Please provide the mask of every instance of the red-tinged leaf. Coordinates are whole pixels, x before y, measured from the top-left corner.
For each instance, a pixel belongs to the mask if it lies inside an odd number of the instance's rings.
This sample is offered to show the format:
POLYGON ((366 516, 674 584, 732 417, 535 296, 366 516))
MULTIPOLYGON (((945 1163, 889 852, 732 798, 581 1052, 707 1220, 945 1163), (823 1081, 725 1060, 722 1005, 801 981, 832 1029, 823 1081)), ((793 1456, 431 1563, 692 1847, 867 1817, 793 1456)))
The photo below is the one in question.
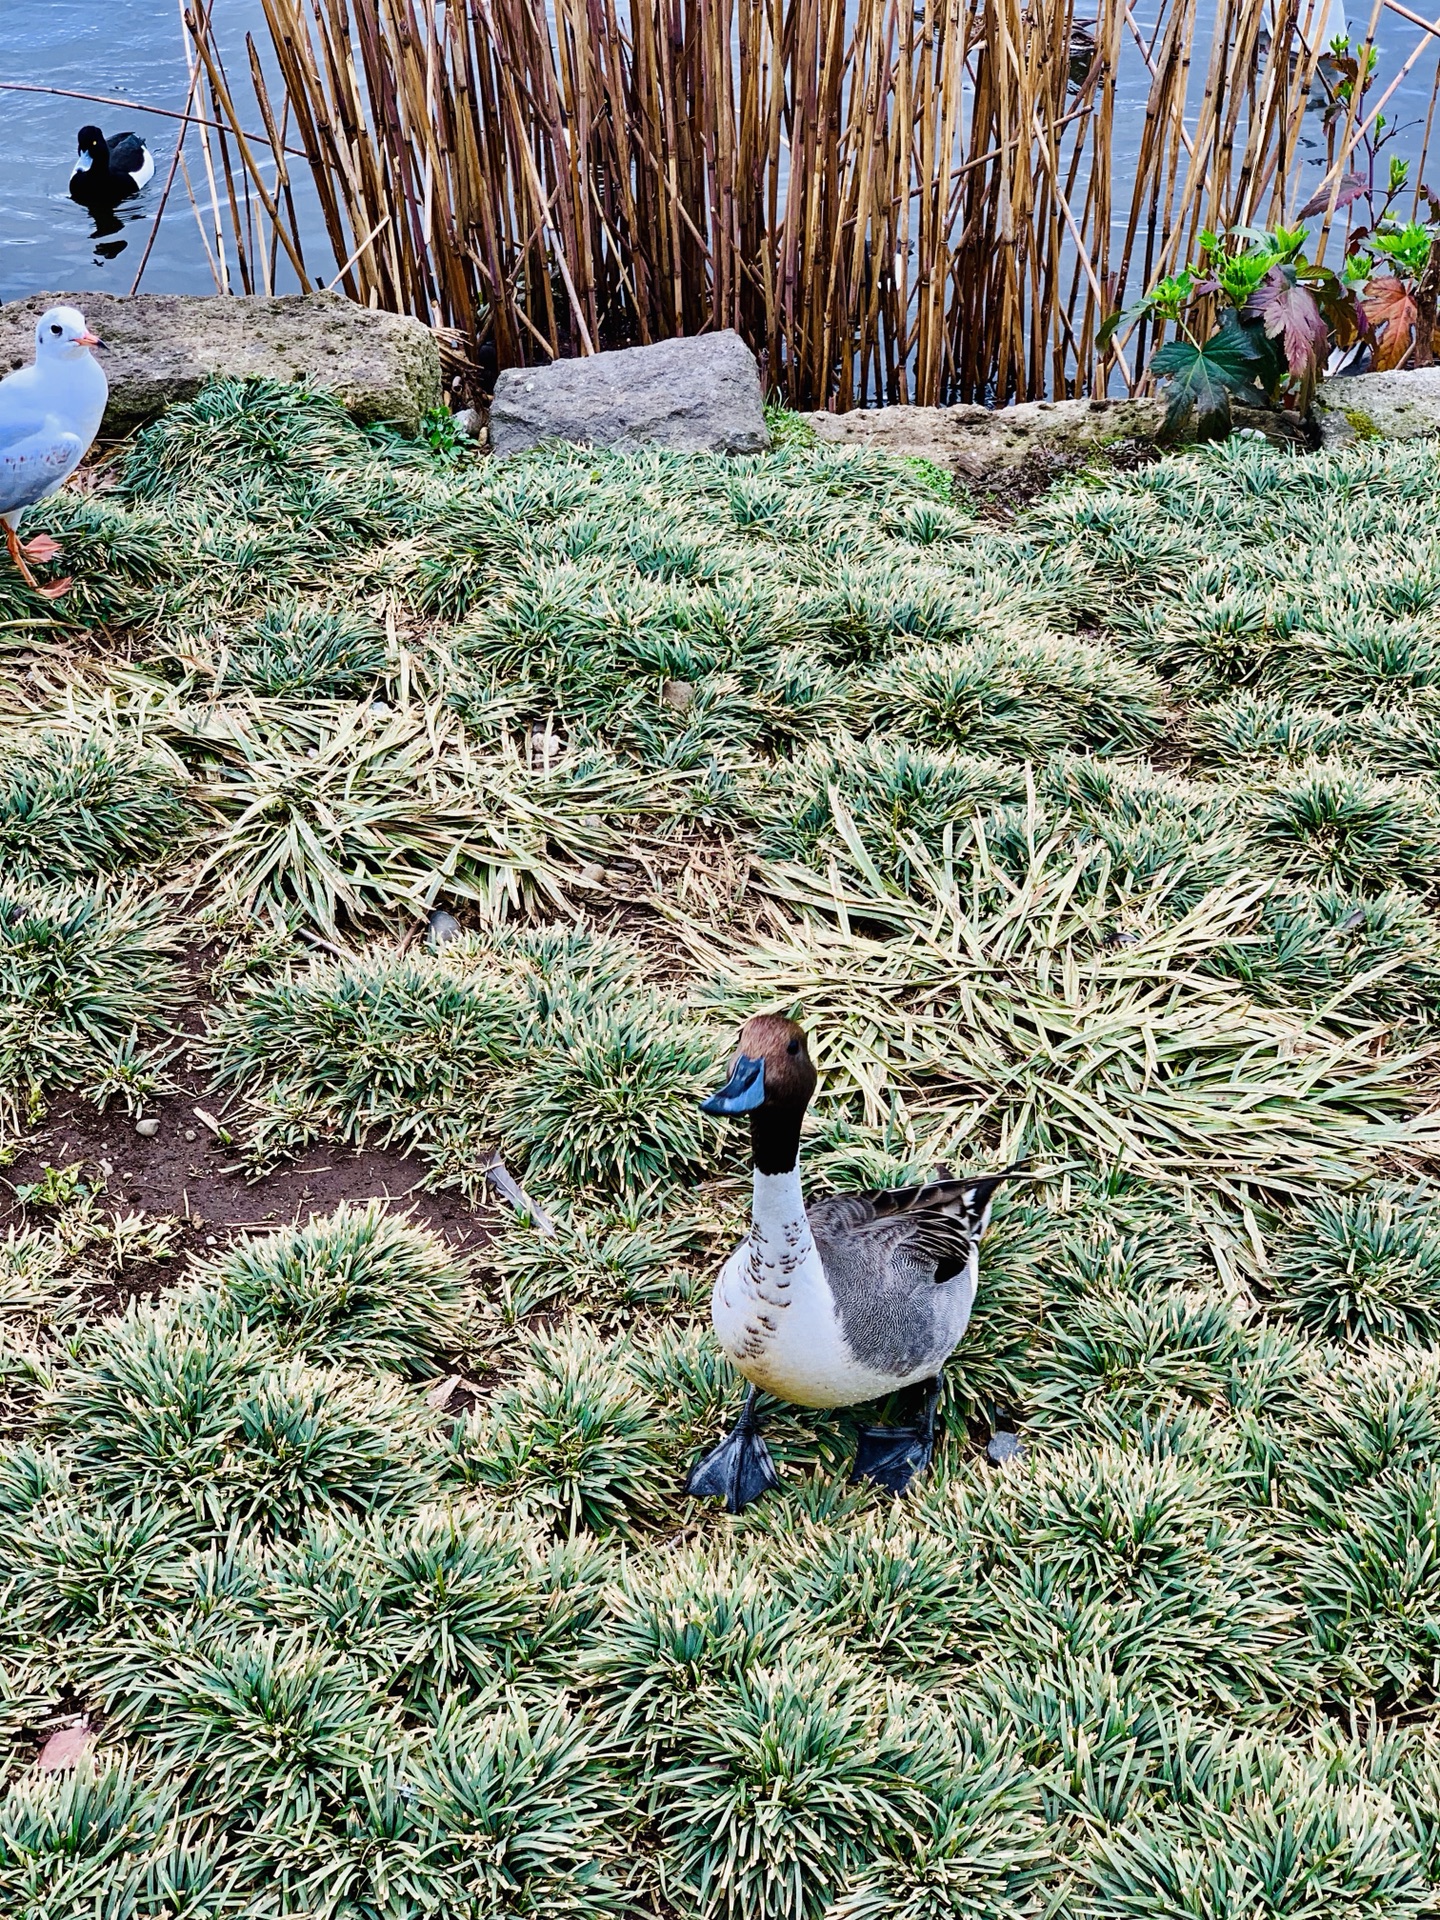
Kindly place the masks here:
POLYGON ((49 1735, 38 1758, 38 1765, 41 1771, 58 1771, 70 1769, 93 1750, 96 1736, 84 1721, 61 1729, 49 1735))
MULTIPOLYGON (((1369 182, 1363 177, 1355 173, 1346 173, 1341 178, 1335 204, 1337 211, 1347 207, 1369 193, 1369 182)), ((1326 185, 1299 209, 1296 219, 1303 220, 1325 212, 1330 204, 1331 185, 1326 185)))
POLYGON ((1415 299, 1397 276, 1385 275, 1372 278, 1367 284, 1363 301, 1366 317, 1372 330, 1377 336, 1374 363, 1376 371, 1394 370, 1411 348, 1412 334, 1418 317, 1415 299))
POLYGON ((1267 337, 1282 342, 1286 363, 1291 374, 1298 377, 1312 373, 1328 352, 1329 332, 1314 295, 1295 279, 1293 271, 1278 266, 1271 269, 1244 306, 1245 317, 1262 322, 1267 337))

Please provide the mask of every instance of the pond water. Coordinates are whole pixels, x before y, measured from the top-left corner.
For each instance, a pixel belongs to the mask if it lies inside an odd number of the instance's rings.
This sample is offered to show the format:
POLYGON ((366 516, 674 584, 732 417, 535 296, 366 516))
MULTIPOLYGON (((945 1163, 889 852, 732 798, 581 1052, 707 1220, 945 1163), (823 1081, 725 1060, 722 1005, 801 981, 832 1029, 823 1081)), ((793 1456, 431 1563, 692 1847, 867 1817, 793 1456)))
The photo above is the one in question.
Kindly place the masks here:
MULTIPOLYGON (((0 300, 60 287, 126 293, 134 280, 173 154, 179 123, 153 113, 44 94, 0 91, 0 300), (93 120, 109 133, 130 128, 143 136, 156 158, 156 178, 139 196, 99 223, 68 197, 78 126, 93 120)), ((176 0, 0 0, 0 79, 182 108, 186 97, 187 68, 176 0)), ((183 181, 178 178, 143 278, 145 291, 209 292, 215 281, 183 181)), ((251 32, 262 49, 269 46, 261 0, 215 0, 214 14, 238 101, 250 102, 244 37, 251 32)), ((1388 109, 1407 128, 1396 152, 1418 152, 1440 41, 1431 41, 1388 109)), ((1123 179, 1128 128, 1137 141, 1143 122, 1146 77, 1137 60, 1123 87, 1115 172, 1123 179)), ((1387 84, 1411 52, 1418 38, 1416 27, 1387 11, 1380 34, 1382 84, 1387 84)), ((302 163, 296 170, 302 216, 315 240, 312 265, 325 276, 333 272, 302 163)), ((1318 115, 1310 115, 1305 137, 1319 164, 1323 148, 1318 115)), ((1351 0, 1352 30, 1362 35, 1369 15, 1351 0)), ((276 290, 293 285, 281 256, 276 290)), ((1142 26, 1154 7, 1141 0, 1134 11, 1142 26)), ((194 168, 201 162, 193 135, 185 150, 194 168)), ((1341 18, 1341 0, 1331 0, 1333 25, 1341 18)), ((1430 171, 1440 187, 1439 151, 1430 171)), ((1414 4, 1411 11, 1428 16, 1437 9, 1414 4)))
MULTIPOLYGON (((170 166, 180 123, 153 113, 49 95, 2 91, 0 95, 0 300, 55 288, 130 291, 170 166), (68 197, 68 181, 76 159, 76 131, 89 121, 110 133, 130 129, 143 137, 156 159, 156 178, 142 193, 99 222, 68 197)), ((177 0, 0 0, 0 82, 17 82, 154 103, 178 111, 184 108, 189 78, 177 0)), ((214 292, 214 280, 183 182, 178 177, 142 282, 148 292, 214 292)), ((244 36, 252 32, 261 48, 269 45, 261 0, 217 0, 215 13, 238 98, 249 99, 244 36)), ((184 151, 193 166, 201 164, 193 134, 184 151)))

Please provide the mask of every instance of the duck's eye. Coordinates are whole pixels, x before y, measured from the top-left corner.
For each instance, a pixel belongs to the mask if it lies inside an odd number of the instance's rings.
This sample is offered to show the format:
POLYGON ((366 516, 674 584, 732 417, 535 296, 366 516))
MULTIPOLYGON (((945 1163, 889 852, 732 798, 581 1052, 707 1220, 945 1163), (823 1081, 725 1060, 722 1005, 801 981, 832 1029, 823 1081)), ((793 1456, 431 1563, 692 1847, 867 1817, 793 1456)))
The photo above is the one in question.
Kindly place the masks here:
POLYGON ((64 330, 60 324, 52 324, 50 331, 55 336, 60 336, 64 330))
POLYGON ((797 1056, 800 1051, 800 1041, 797 1039, 792 1039, 788 1044, 787 1049, 787 1053, 792 1056, 797 1056))

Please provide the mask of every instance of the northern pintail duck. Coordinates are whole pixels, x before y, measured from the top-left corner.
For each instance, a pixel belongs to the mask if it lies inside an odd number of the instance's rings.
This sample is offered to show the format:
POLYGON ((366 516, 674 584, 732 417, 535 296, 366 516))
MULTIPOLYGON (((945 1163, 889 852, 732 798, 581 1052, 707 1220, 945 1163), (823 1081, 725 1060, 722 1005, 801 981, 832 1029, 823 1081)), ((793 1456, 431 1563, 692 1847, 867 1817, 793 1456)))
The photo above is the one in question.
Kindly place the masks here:
POLYGON ((852 1405, 916 1386, 922 1391, 918 1418, 909 1426, 866 1428, 860 1438, 853 1474, 899 1493, 932 1458, 942 1369, 968 1326, 978 1284, 978 1252, 997 1185, 1016 1169, 882 1191, 803 1198, 799 1166, 800 1127, 818 1081, 803 1029, 782 1015, 763 1015, 746 1022, 727 1082, 701 1105, 713 1116, 749 1116, 752 1143, 753 1196, 750 1232, 723 1266, 712 1295, 712 1317, 719 1345, 751 1385, 735 1429, 691 1470, 688 1493, 721 1498, 736 1513, 778 1481, 755 1415, 760 1391, 808 1408, 852 1405))

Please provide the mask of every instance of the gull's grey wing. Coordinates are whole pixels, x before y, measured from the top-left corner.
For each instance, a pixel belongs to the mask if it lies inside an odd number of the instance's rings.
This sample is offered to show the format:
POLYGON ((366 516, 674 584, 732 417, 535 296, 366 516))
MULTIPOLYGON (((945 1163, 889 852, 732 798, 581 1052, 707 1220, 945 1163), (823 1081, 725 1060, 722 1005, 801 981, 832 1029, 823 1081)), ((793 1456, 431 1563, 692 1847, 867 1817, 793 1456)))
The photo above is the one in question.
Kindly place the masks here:
POLYGON ((40 430, 9 441, 0 438, 0 514, 15 513, 54 492, 80 463, 86 448, 79 436, 48 425, 40 430))

